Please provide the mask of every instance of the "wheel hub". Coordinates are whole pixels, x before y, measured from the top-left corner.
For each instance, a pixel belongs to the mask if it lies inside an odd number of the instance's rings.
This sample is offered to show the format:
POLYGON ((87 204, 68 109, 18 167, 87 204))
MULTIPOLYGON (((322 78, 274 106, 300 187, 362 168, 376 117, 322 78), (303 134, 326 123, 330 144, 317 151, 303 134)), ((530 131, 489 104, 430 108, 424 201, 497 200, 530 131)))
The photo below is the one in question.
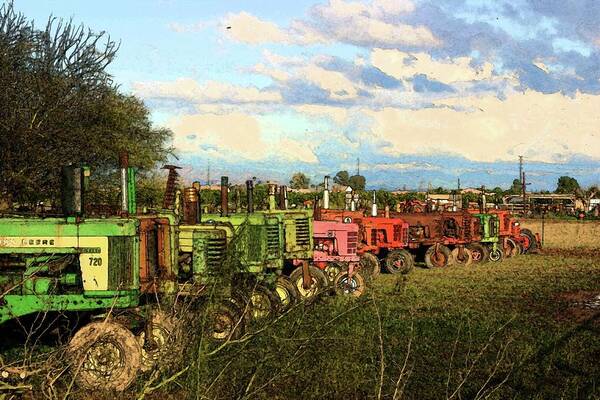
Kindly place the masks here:
POLYGON ((109 340, 100 340, 92 345, 88 352, 87 356, 83 365, 83 368, 94 375, 99 379, 105 380, 109 380, 115 371, 119 368, 123 367, 123 357, 122 350, 119 345, 109 340))

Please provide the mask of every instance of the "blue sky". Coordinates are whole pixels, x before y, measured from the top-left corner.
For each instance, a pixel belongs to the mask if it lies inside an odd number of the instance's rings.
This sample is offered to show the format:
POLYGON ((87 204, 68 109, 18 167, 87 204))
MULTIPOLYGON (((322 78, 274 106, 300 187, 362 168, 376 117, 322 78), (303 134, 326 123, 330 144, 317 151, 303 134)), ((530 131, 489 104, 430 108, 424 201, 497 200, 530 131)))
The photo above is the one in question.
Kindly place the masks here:
POLYGON ((265 180, 287 181, 294 171, 304 171, 315 181, 344 168, 354 173, 358 157, 369 187, 416 188, 431 185, 453 187, 460 176, 463 186, 508 186, 516 176, 518 155, 525 155, 526 170, 533 189, 553 189, 560 174, 574 176, 585 186, 600 183, 600 24, 600 2, 589 0, 537 0, 489 1, 469 0, 275 1, 107 0, 102 2, 15 0, 16 8, 42 25, 50 14, 80 22, 97 31, 106 31, 122 44, 118 57, 109 69, 123 90, 141 96, 152 111, 155 123, 173 129, 175 146, 188 179, 204 177, 210 162, 212 176, 226 174, 239 181, 253 175, 265 180))

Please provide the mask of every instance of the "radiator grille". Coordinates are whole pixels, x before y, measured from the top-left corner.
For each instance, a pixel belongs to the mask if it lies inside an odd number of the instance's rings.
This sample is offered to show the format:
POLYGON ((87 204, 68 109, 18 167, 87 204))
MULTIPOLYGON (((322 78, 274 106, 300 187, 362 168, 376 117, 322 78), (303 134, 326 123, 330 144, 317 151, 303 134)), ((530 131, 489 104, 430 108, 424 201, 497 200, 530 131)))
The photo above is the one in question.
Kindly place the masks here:
POLYGON ((393 240, 396 242, 398 242, 402 240, 402 226, 400 225, 394 225, 393 230, 393 240))
POLYGON ((108 280, 109 290, 127 289, 130 288, 133 283, 133 268, 132 264, 133 242, 133 237, 108 237, 109 259, 109 275, 108 280))
POLYGON ((227 245, 227 240, 224 236, 223 238, 210 238, 208 241, 208 245, 206 251, 206 255, 207 265, 210 270, 215 270, 219 269, 223 260, 225 253, 227 245))
POLYGON ((295 221, 296 237, 297 245, 302 246, 309 246, 310 242, 310 236, 309 221, 306 217, 301 219, 296 219, 295 221))
POLYGON ((356 254, 357 250, 358 240, 358 233, 356 232, 348 232, 348 241, 347 245, 349 254, 356 254))
POLYGON ((270 255, 279 255, 280 251, 280 234, 278 225, 267 225, 267 250, 270 255))

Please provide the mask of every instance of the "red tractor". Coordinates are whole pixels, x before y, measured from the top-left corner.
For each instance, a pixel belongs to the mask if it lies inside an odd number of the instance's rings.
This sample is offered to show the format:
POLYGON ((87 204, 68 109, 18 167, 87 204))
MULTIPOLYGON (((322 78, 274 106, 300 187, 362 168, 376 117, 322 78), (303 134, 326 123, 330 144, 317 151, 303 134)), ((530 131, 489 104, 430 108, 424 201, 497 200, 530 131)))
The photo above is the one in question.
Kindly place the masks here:
POLYGON ((487 211, 489 213, 498 215, 500 225, 499 232, 500 239, 505 255, 509 257, 523 253, 531 253, 535 252, 541 248, 541 242, 538 234, 534 234, 530 229, 522 229, 517 219, 513 217, 509 211, 492 209, 487 211))
POLYGON ((472 255, 468 247, 471 243, 480 241, 480 224, 479 219, 465 212, 449 211, 442 212, 433 212, 395 213, 391 215, 405 220, 409 225, 409 248, 416 252, 424 251, 424 260, 429 268, 440 267, 445 267, 456 263, 468 266, 472 261, 472 255))
POLYGON ((358 245, 357 252, 360 256, 361 268, 368 275, 376 276, 381 271, 380 260, 384 262, 385 269, 392 274, 406 274, 412 269, 414 262, 412 255, 406 250, 408 243, 408 224, 400 218, 388 218, 381 216, 377 216, 376 205, 372 207, 372 216, 364 216, 364 211, 354 211, 329 209, 327 182, 326 178, 323 207, 315 218, 324 221, 333 221, 358 224, 358 245))
POLYGON ((358 297, 363 294, 365 286, 364 278, 358 272, 360 264, 360 257, 357 253, 359 228, 357 224, 327 221, 321 221, 315 220, 313 224, 314 251, 313 262, 314 265, 325 272, 330 284, 334 287, 336 291, 344 291, 358 297))

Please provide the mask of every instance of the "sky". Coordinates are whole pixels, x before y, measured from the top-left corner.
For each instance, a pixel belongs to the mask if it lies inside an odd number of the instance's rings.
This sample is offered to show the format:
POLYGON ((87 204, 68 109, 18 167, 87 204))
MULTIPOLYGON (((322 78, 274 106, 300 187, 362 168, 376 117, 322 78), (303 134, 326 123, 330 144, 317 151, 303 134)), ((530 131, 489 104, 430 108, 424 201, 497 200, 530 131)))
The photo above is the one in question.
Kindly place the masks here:
POLYGON ((425 188, 429 185, 455 188, 459 177, 463 186, 509 187, 518 174, 518 155, 523 155, 530 190, 554 189, 559 175, 575 176, 583 187, 600 184, 600 2, 595 0, 371 0, 274 1, 110 0, 95 2, 68 0, 15 0, 15 8, 42 25, 50 14, 82 23, 95 31, 105 31, 122 44, 117 58, 108 68, 123 91, 140 96, 151 110, 154 123, 174 131, 173 145, 187 179, 206 179, 208 164, 212 179, 228 174, 234 182, 253 177, 286 183, 294 172, 303 171, 316 183, 340 170, 364 174, 369 188, 425 188))

